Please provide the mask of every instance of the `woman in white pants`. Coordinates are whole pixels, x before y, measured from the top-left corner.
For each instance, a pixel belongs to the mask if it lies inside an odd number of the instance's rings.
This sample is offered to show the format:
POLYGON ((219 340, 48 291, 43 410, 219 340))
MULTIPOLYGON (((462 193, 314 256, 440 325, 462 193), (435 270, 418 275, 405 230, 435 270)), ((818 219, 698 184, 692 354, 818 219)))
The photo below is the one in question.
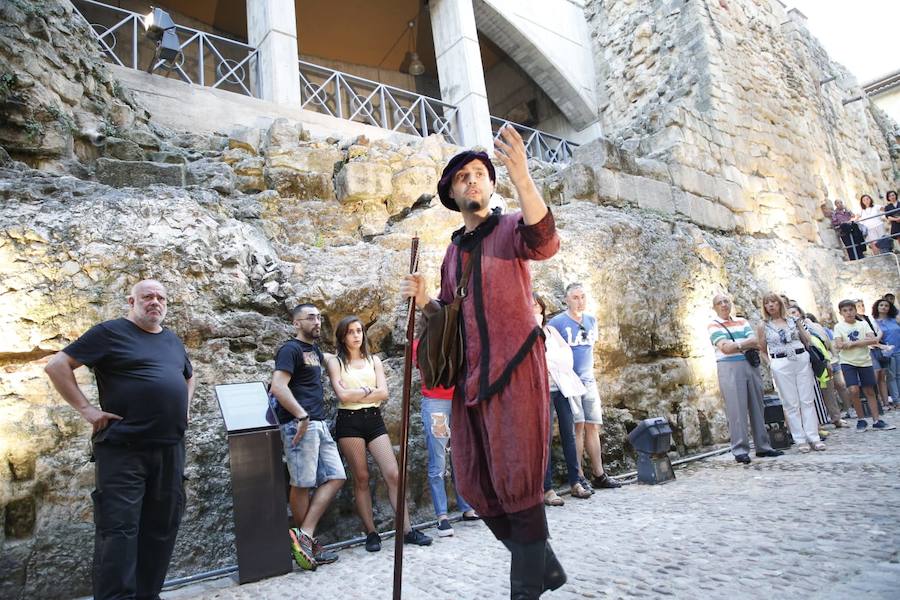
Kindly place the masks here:
POLYGON ((763 296, 763 322, 757 328, 757 340, 759 340, 761 357, 769 364, 776 388, 781 399, 786 421, 793 437, 801 452, 812 450, 825 450, 825 445, 819 437, 817 416, 814 403, 816 383, 806 348, 810 343, 808 334, 793 317, 787 316, 785 306, 780 296, 770 293, 763 296))

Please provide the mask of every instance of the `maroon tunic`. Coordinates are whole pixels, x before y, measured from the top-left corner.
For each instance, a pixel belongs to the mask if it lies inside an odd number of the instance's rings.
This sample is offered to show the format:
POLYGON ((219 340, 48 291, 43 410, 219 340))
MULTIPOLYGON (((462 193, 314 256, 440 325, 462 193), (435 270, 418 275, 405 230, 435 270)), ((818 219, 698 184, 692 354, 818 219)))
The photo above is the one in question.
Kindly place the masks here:
POLYGON ((495 214, 471 233, 456 232, 442 264, 440 302, 449 303, 473 245, 481 238, 482 252, 480 263, 473 266, 466 297, 462 303, 466 364, 456 388, 452 413, 452 457, 458 489, 463 497, 483 516, 490 517, 518 512, 543 503, 543 481, 548 452, 547 439, 549 423, 549 387, 542 333, 533 316, 531 276, 528 261, 552 258, 560 246, 554 219, 549 211, 539 223, 526 226, 519 213, 508 215, 495 214))

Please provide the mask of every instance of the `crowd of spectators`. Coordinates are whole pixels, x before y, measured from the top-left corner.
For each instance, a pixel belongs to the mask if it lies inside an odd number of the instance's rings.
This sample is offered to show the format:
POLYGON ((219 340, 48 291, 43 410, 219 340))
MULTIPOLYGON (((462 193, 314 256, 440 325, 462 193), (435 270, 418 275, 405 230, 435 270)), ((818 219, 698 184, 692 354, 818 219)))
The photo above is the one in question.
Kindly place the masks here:
POLYGON ((763 296, 761 304, 762 318, 755 328, 744 318, 732 315, 732 303, 725 294, 717 294, 712 301, 717 317, 707 327, 711 344, 715 347, 719 385, 725 403, 734 457, 738 463, 751 463, 748 433, 752 432, 757 457, 776 457, 783 453, 772 448, 764 419, 763 383, 759 365, 765 363, 769 367, 775 389, 781 402, 787 427, 799 452, 824 451, 828 424, 837 428, 849 426, 843 418, 856 418, 856 432, 888 430, 896 428, 881 419, 883 413, 894 408, 900 400, 900 324, 894 294, 886 294, 872 303, 870 319, 862 300, 846 299, 838 303, 839 318, 832 328, 820 323, 815 315, 806 312, 794 301, 783 295, 770 293, 763 296))
POLYGON ((833 209, 825 205, 823 209, 826 217, 830 219, 831 225, 836 232, 850 260, 857 260, 866 256, 867 251, 874 255, 895 251, 894 241, 900 239, 900 205, 896 191, 890 189, 884 196, 885 201, 883 205, 876 204, 870 194, 864 194, 860 197, 858 211, 854 212, 847 208, 842 200, 835 200, 833 209))

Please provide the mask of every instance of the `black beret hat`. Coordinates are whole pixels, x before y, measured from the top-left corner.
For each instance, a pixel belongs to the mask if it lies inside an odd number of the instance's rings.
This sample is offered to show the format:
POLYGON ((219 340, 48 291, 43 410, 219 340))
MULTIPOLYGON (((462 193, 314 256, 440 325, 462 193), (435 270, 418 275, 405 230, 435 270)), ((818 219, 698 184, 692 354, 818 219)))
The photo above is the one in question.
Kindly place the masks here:
POLYGON ((444 169, 437 185, 438 194, 443 205, 449 209, 459 212, 459 208, 453 198, 449 195, 452 182, 455 175, 460 169, 473 160, 480 160, 486 167, 492 182, 496 184, 496 176, 494 166, 486 152, 467 150, 456 155, 450 160, 444 169))

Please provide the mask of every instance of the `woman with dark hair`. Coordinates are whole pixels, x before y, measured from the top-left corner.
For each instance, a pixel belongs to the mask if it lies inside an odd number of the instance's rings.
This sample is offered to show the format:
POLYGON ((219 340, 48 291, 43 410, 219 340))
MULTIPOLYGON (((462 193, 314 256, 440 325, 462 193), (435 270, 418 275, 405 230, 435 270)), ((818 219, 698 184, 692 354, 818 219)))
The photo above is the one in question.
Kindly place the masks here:
POLYGON ((889 409, 900 401, 900 325, 897 320, 898 310, 889 300, 882 298, 877 301, 873 307, 873 314, 883 334, 881 347, 882 355, 888 360, 887 369, 882 368, 878 373, 887 374, 880 376, 887 381, 890 402, 885 401, 885 408, 889 409))
POLYGON ((867 194, 863 194, 860 198, 860 214, 858 220, 867 230, 865 240, 874 255, 880 253, 883 244, 879 243, 880 239, 885 236, 883 214, 880 208, 876 207, 871 196, 867 194))
MULTIPOLYGON (((574 370, 574 361, 571 348, 562 336, 555 328, 548 326, 546 315, 546 304, 537 293, 533 293, 532 307, 535 319, 544 331, 551 397, 551 404, 556 413, 559 425, 559 433, 567 468, 568 482, 571 488, 571 494, 574 498, 587 499, 591 497, 591 492, 580 483, 579 470, 575 433, 574 415, 569 398, 585 394, 587 390, 574 370)), ((552 453, 548 453, 548 462, 544 483, 544 503, 549 506, 562 506, 564 502, 552 487, 552 453)), ((548 441, 552 450, 552 425, 548 441)))
POLYGON ((896 190, 890 190, 885 193, 886 204, 884 208, 885 217, 890 226, 891 243, 890 250, 893 250, 893 240, 900 240, 900 202, 898 202, 898 196, 896 190))
POLYGON ((785 418, 794 440, 799 446, 800 452, 821 451, 826 448, 818 433, 818 420, 815 408, 815 377, 805 348, 811 343, 806 330, 792 317, 788 315, 782 299, 778 294, 769 293, 763 296, 762 303, 763 322, 758 326, 756 336, 759 341, 761 357, 770 365, 772 376, 783 407, 785 418))
MULTIPOLYGON (((365 329, 357 316, 347 316, 338 323, 335 333, 336 356, 328 358, 326 365, 331 383, 339 402, 335 431, 335 437, 351 472, 354 485, 354 497, 358 514, 367 534, 365 546, 367 551, 373 552, 381 550, 381 539, 375 528, 366 451, 371 455, 386 481, 390 502, 396 512, 398 505, 399 468, 379 406, 388 398, 387 382, 381 360, 369 352, 365 329)), ((431 545, 432 539, 417 530, 412 530, 407 512, 404 542, 424 546, 431 545)), ((403 510, 407 511, 404 499, 403 510)))

